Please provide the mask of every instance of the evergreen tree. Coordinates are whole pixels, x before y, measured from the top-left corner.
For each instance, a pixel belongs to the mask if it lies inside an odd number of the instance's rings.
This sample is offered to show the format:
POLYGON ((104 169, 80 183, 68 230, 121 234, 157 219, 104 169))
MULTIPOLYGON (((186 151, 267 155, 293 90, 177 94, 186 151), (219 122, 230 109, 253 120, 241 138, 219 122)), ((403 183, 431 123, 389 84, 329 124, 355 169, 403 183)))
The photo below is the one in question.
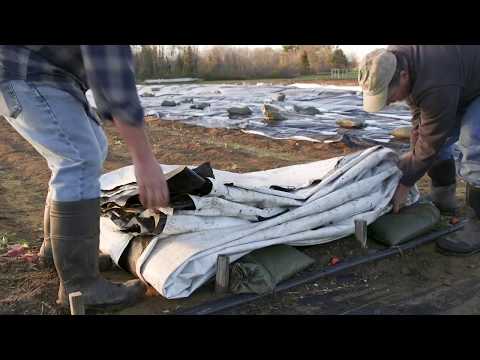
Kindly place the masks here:
POLYGON ((300 59, 301 65, 301 71, 302 75, 306 75, 310 74, 310 64, 309 60, 308 53, 304 50, 301 55, 300 59))
POLYGON ((344 69, 348 67, 348 60, 342 49, 338 48, 336 48, 333 52, 331 58, 331 63, 334 69, 335 68, 344 69))
POLYGON ((284 52, 295 52, 299 50, 300 49, 300 45, 282 45, 284 52))

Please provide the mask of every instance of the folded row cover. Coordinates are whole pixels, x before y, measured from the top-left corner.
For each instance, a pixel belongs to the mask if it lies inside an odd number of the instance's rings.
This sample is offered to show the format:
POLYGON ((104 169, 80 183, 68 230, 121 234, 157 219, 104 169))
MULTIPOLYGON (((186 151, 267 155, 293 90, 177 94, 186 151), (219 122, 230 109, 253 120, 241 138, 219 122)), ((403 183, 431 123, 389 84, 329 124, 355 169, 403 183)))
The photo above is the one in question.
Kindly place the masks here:
MULTIPOLYGON (((200 166, 161 165, 167 177, 171 199, 171 207, 165 209, 159 214, 144 209, 140 204, 133 166, 128 166, 105 174, 101 177, 102 207, 100 249, 111 256, 117 264, 128 270, 153 287, 163 296, 170 299, 187 297, 214 275, 218 255, 229 255, 231 263, 257 249, 279 244, 306 246, 326 243, 346 237, 354 233, 354 219, 364 219, 369 224, 392 209, 390 203, 402 173, 397 166, 399 156, 388 148, 377 146, 350 155, 314 162, 268 170, 241 174, 213 169, 207 163, 200 166)), ((414 188, 409 195, 408 203, 412 204, 419 199, 419 192, 414 188)))

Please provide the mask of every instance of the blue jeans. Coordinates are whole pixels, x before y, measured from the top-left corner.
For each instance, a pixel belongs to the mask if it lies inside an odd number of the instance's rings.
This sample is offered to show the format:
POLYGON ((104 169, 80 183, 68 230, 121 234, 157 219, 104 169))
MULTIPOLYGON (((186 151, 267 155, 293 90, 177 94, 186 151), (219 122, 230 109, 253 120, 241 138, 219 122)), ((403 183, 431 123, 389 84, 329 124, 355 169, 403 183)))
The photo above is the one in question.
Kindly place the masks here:
POLYGON ((37 85, 21 80, 14 80, 0 83, 0 112, 19 134, 23 137, 45 158, 52 173, 49 183, 49 195, 52 200, 62 202, 94 199, 100 197, 100 185, 99 181, 103 168, 103 163, 107 155, 108 147, 107 139, 101 126, 89 116, 80 102, 67 92, 50 86, 37 85))
POLYGON ((480 187, 480 97, 470 103, 466 111, 462 116, 460 122, 452 132, 439 153, 438 160, 447 160, 453 157, 456 144, 461 153, 460 158, 460 166, 458 170, 459 175, 467 182, 476 187, 480 187))

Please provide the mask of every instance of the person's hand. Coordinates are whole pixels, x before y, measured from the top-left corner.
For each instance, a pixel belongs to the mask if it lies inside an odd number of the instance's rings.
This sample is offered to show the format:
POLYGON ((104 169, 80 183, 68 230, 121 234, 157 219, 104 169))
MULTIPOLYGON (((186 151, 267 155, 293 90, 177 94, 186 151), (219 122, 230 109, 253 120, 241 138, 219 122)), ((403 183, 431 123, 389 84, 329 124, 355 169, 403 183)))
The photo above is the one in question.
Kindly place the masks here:
POLYGON ((408 193, 409 193, 410 187, 404 186, 406 185, 399 184, 396 190, 392 200, 393 207, 393 211, 394 213, 398 213, 400 209, 404 206, 405 202, 406 202, 408 193))
POLYGON ((135 127, 114 118, 113 121, 121 136, 126 142, 133 161, 137 183, 139 187, 139 194, 142 205, 147 209, 151 209, 158 213, 157 208, 162 207, 167 207, 169 203, 169 190, 163 172, 154 155, 151 148, 146 135, 144 126, 135 127))
POLYGON ((154 157, 145 161, 138 161, 134 162, 135 174, 139 188, 140 201, 145 208, 155 210, 161 207, 167 207, 169 203, 169 193, 167 184, 162 169, 154 157))

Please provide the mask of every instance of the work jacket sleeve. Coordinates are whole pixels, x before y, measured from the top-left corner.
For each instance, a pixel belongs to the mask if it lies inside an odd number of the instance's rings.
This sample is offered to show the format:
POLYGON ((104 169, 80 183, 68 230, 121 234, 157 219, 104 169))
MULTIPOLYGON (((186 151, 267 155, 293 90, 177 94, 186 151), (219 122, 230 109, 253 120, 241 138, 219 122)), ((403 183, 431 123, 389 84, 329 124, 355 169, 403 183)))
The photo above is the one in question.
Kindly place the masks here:
POLYGON ((402 157, 399 166, 403 173, 400 183, 406 186, 413 186, 429 169, 437 157, 440 150, 445 143, 449 135, 455 126, 457 119, 457 113, 460 95, 460 88, 457 86, 445 86, 430 90, 420 97, 418 103, 419 112, 418 119, 418 137, 415 143, 412 147, 412 151, 402 157))

